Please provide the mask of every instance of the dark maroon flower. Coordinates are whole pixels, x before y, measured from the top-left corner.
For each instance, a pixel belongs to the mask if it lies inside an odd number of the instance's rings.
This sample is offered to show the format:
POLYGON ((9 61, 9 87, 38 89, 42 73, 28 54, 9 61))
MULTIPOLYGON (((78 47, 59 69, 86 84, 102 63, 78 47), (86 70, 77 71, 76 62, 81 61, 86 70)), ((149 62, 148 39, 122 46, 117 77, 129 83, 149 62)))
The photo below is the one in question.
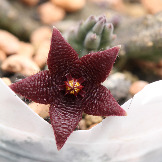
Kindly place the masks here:
POLYGON ((112 115, 119 116, 123 116, 127 114, 118 104, 111 94, 112 93, 99 83, 103 82, 106 79, 111 69, 121 46, 117 46, 107 50, 88 54, 82 57, 83 58, 78 58, 78 55, 75 51, 64 39, 56 28, 53 28, 53 31, 50 49, 47 62, 49 70, 42 71, 38 73, 13 84, 10 87, 12 90, 21 95, 38 103, 45 104, 50 104, 50 108, 49 112, 52 126, 54 130, 58 151, 62 148, 67 139, 76 127, 82 118, 82 112, 92 115, 103 116, 108 116, 112 115))

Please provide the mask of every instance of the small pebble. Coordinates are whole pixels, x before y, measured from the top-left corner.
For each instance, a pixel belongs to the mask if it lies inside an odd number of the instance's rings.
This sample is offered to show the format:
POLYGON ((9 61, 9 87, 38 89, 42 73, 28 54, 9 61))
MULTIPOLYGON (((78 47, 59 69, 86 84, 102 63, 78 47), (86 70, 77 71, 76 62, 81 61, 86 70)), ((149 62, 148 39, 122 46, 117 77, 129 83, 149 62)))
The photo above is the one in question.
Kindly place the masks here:
POLYGON ((119 11, 122 12, 125 10, 125 5, 123 1, 124 0, 106 0, 109 6, 114 9, 119 11))
POLYGON ((45 65, 47 61, 48 54, 50 47, 50 40, 46 40, 41 43, 36 51, 34 58, 33 58, 36 64, 41 68, 43 68, 45 65))
POLYGON ((38 7, 38 13, 39 11, 41 21, 45 24, 53 24, 55 22, 59 21, 63 19, 65 15, 65 13, 64 9, 61 8, 55 5, 50 2, 46 2, 42 4, 38 7))
POLYGON ((140 81, 136 81, 130 86, 129 91, 132 96, 133 96, 140 91, 147 85, 149 84, 149 83, 145 81, 139 80, 140 81))
POLYGON ((42 26, 36 29, 36 30, 32 32, 30 39, 32 44, 33 44, 36 49, 38 48, 36 47, 40 47, 39 46, 42 42, 46 40, 50 41, 51 39, 52 32, 52 28, 51 28, 47 26, 42 26))
POLYGON ((6 59, 6 55, 4 51, 0 50, 0 62, 2 62, 6 59))
POLYGON ((88 129, 90 129, 97 125, 97 122, 96 124, 92 124, 88 129))
POLYGON ((126 76, 125 74, 117 72, 117 73, 112 74, 102 83, 105 87, 111 91, 111 93, 116 100, 121 100, 119 99, 127 98, 127 97, 129 93, 129 88, 131 84, 131 79, 126 76))
POLYGON ((5 84, 9 86, 11 84, 11 80, 10 79, 6 77, 2 77, 1 79, 3 80, 5 84))
POLYGON ((155 14, 161 11, 162 11, 162 0, 141 0, 141 1, 144 6, 150 13, 155 14))
POLYGON ((73 12, 81 9, 85 6, 86 2, 86 0, 51 0, 51 2, 54 2, 52 3, 64 9, 69 12, 73 12))
POLYGON ((125 8, 123 12, 127 14, 128 15, 135 17, 141 17, 146 15, 147 13, 146 9, 143 7, 144 6, 139 3, 135 3, 137 4, 125 4, 125 8))
POLYGON ((21 0, 22 2, 29 6, 36 6, 34 5, 38 4, 39 0, 21 0))
POLYGON ((16 37, 10 33, 4 30, 0 30, 0 50, 4 51, 7 55, 9 55, 17 53, 20 47, 20 43, 17 37, 16 37))
POLYGON ((2 70, 9 72, 16 73, 20 73, 26 76, 29 76, 36 73, 40 71, 40 69, 36 63, 31 59, 28 57, 21 55, 15 55, 11 56, 6 59, 3 62, 1 66, 2 70))
POLYGON ((44 118, 44 119, 49 117, 49 105, 40 104, 33 102, 29 104, 29 107, 36 113, 41 117, 44 118))
POLYGON ((20 48, 17 53, 18 54, 26 56, 30 58, 32 58, 32 57, 34 54, 34 47, 29 43, 24 42, 20 42, 20 48))
POLYGON ((103 118, 100 116, 98 116, 88 115, 86 113, 85 118, 85 119, 87 127, 88 127, 93 124, 98 123, 100 123, 101 122, 103 118))
POLYGON ((84 130, 86 130, 87 129, 86 124, 86 123, 85 119, 82 119, 79 123, 79 129, 84 130))

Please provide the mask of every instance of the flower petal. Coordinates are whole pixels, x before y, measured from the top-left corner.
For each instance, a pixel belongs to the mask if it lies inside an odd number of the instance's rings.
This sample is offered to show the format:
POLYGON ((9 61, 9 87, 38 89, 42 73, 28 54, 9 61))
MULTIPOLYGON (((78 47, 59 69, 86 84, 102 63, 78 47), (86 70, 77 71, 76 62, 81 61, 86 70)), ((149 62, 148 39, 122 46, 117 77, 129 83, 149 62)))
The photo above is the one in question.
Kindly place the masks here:
POLYGON ((86 95, 82 104, 83 108, 84 108, 84 112, 90 115, 103 116, 125 116, 126 114, 125 110, 121 108, 117 102, 111 94, 109 90, 105 87, 101 85, 100 85, 93 87, 86 95), (86 96, 90 95, 89 96, 89 97, 86 96))
POLYGON ((81 119, 82 117, 82 109, 79 107, 72 105, 74 106, 69 107, 65 106, 65 104, 60 105, 52 104, 51 103, 50 110, 50 117, 52 126, 54 130, 55 137, 58 150, 60 150, 63 146, 67 139, 76 127, 81 119))
POLYGON ((14 92, 19 94, 27 98, 27 99, 31 99, 33 101, 43 104, 47 104, 51 103, 56 95, 54 90, 55 88, 55 84, 54 86, 52 78, 51 76, 49 72, 49 71, 45 70, 47 71, 42 71, 36 74, 21 80, 21 81, 11 84, 10 87, 14 92))
POLYGON ((67 70, 67 69, 70 65, 74 63, 74 61, 78 60, 78 55, 75 50, 71 47, 69 43, 68 44, 62 36, 60 32, 54 27, 52 36, 50 50, 48 55, 48 59, 47 61, 48 67, 51 73, 53 73, 57 71, 57 70, 62 71, 67 70))
POLYGON ((111 70, 115 60, 118 54, 120 47, 121 46, 116 46, 107 50, 94 53, 91 53, 84 56, 80 59, 81 63, 80 67, 81 65, 80 71, 82 71, 83 77, 84 77, 91 82, 100 83, 104 81, 107 77, 109 74, 111 70))

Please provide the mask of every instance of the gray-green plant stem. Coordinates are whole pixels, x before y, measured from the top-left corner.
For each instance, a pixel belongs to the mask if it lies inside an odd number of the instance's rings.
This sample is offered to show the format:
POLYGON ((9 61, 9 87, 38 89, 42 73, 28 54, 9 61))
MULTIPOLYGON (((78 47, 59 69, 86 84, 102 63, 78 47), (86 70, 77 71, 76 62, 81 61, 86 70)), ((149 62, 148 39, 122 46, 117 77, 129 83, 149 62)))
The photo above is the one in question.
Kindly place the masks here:
POLYGON ((141 18, 134 20, 126 19, 124 22, 123 21, 115 32, 116 36, 117 34, 117 38, 113 43, 114 45, 118 44, 122 44, 122 49, 120 53, 123 60, 131 59, 135 59, 142 60, 158 62, 162 57, 162 12, 159 13, 155 15, 148 15, 142 18, 141 18))
POLYGON ((85 22, 80 22, 80 24, 75 28, 70 30, 68 34, 67 35, 67 40, 76 51, 78 52, 79 56, 80 57, 81 57, 88 53, 93 51, 93 52, 101 50, 104 50, 108 48, 113 40, 114 40, 115 36, 113 33, 113 26, 112 24, 107 22, 107 20, 105 16, 96 17, 94 16, 89 16, 91 17, 87 18, 85 22))

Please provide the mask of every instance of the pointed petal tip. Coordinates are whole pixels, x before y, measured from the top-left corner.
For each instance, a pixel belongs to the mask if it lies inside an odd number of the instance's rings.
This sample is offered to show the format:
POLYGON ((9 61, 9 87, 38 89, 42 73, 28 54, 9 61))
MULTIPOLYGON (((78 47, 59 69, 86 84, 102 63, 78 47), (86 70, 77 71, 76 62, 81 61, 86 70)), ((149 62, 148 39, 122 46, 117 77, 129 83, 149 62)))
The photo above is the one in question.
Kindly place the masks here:
POLYGON ((118 55, 121 48, 121 45, 116 45, 118 46, 115 46, 109 49, 113 51, 115 55, 118 55))
POLYGON ((119 45, 115 46, 119 49, 121 48, 121 45, 119 45))
POLYGON ((123 114, 123 116, 127 116, 127 112, 125 111, 123 114))
POLYGON ((121 111, 120 109, 120 111, 110 115, 108 116, 127 116, 127 112, 126 111, 122 109, 121 111))
POLYGON ((53 30, 59 30, 54 26, 53 26, 53 30))
POLYGON ((121 113, 120 111, 119 116, 127 116, 127 112, 122 108, 121 109, 121 113))
POLYGON ((53 27, 53 33, 55 31, 60 33, 60 32, 54 25, 53 27))
POLYGON ((114 46, 104 51, 114 51, 115 53, 117 52, 117 54, 121 48, 121 45, 114 46), (116 52, 115 51, 116 51, 116 52))
POLYGON ((13 83, 8 86, 12 89, 13 83))
POLYGON ((119 104, 116 108, 116 110, 109 116, 127 116, 127 113, 119 104))
POLYGON ((58 145, 57 143, 57 150, 60 151, 63 146, 64 145, 58 145))

